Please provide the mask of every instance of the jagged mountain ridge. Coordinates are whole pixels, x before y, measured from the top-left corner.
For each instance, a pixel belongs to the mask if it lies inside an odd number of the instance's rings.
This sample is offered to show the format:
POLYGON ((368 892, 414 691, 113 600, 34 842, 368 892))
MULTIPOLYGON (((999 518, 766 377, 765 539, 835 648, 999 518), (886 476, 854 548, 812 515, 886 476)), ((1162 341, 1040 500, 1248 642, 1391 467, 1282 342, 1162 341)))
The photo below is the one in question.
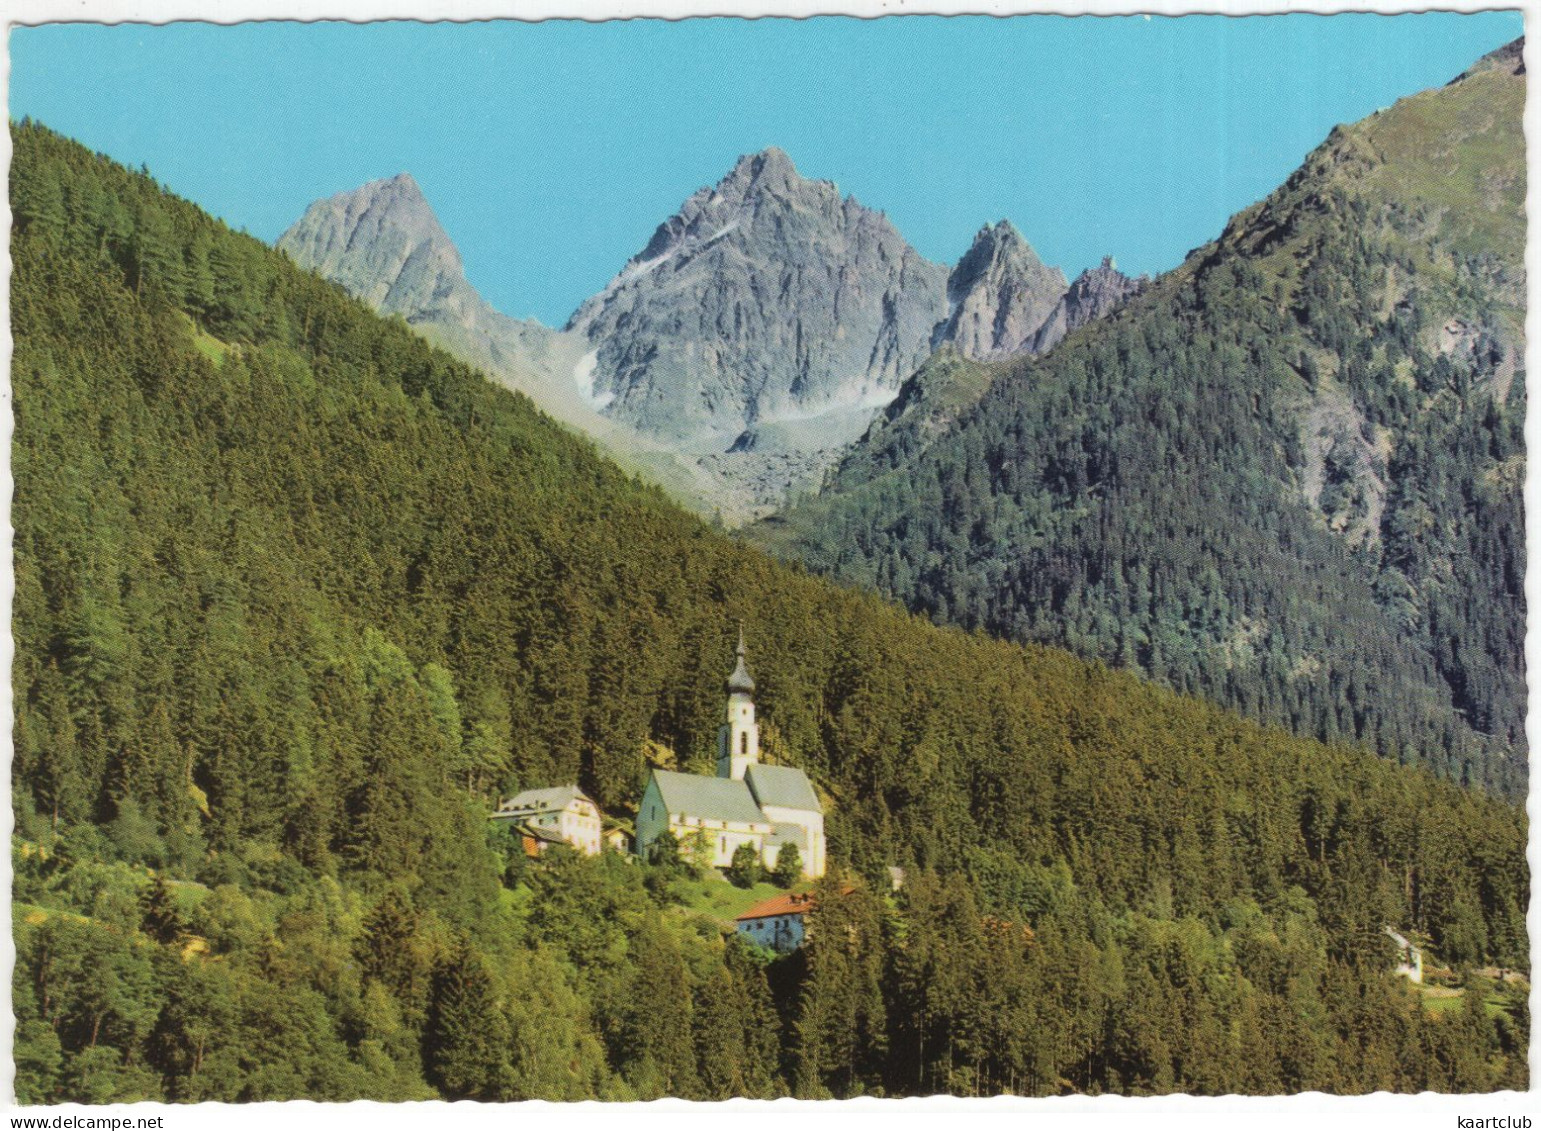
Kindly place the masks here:
POLYGON ((1132 278, 1118 271, 1111 257, 1105 257, 1099 266, 1082 272, 1068 287, 1062 270, 1045 266, 1028 243, 1008 220, 982 227, 970 249, 951 272, 948 285, 949 317, 938 328, 933 341, 938 346, 951 344, 964 359, 985 362, 1048 352, 1071 331, 1113 312, 1148 285, 1148 277, 1132 278))
POLYGON ((1069 329, 1111 310, 1138 286, 1105 264, 1067 287, 1062 271, 1045 266, 1009 221, 986 226, 952 271, 915 253, 882 213, 868 209, 827 182, 802 178, 784 152, 774 148, 742 157, 722 182, 694 193, 601 293, 583 303, 563 331, 500 315, 467 282, 458 251, 412 177, 405 173, 314 203, 278 243, 281 249, 386 314, 398 314, 437 344, 528 396, 550 414, 591 436, 624 465, 658 482, 687 505, 735 523, 777 509, 797 490, 813 488, 936 347, 953 347, 967 359, 998 359, 1051 348, 1069 329))
POLYGON ((1399 760, 1423 762, 1458 779, 1518 793, 1526 780, 1524 655, 1524 146, 1520 123, 1525 91, 1519 48, 1511 44, 1454 82, 1334 131, 1277 193, 1236 215, 1220 237, 1126 303, 1116 316, 1073 335, 1048 355, 978 371, 957 360, 928 368, 842 463, 827 491, 753 532, 764 542, 822 571, 889 593, 923 614, 1019 639, 1057 643, 1321 738, 1357 740, 1399 760))

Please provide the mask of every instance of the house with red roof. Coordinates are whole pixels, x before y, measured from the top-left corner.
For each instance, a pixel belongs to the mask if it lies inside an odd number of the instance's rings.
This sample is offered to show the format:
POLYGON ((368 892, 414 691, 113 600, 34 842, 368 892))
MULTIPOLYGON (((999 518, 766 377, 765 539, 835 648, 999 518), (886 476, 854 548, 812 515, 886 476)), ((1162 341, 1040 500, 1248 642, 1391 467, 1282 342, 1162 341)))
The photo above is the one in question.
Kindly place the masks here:
POLYGON ((813 893, 783 893, 755 905, 735 918, 736 931, 753 943, 785 953, 794 950, 801 945, 806 935, 805 915, 817 905, 813 893))

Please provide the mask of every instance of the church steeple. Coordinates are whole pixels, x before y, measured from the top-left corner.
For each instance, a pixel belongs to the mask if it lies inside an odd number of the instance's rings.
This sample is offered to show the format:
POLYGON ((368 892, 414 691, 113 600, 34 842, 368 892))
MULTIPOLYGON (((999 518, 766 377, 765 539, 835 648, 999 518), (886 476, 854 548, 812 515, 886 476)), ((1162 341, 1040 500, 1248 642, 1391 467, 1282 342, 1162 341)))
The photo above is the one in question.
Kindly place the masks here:
POLYGON ((742 779, 749 765, 758 762, 758 732, 753 701, 754 682, 747 669, 744 633, 740 627, 736 665, 726 682, 728 697, 726 723, 720 728, 717 777, 742 779))
POLYGON ((727 682, 727 689, 730 695, 741 693, 752 696, 755 688, 754 682, 747 669, 746 660, 746 649, 744 633, 741 626, 737 651, 737 663, 727 682))

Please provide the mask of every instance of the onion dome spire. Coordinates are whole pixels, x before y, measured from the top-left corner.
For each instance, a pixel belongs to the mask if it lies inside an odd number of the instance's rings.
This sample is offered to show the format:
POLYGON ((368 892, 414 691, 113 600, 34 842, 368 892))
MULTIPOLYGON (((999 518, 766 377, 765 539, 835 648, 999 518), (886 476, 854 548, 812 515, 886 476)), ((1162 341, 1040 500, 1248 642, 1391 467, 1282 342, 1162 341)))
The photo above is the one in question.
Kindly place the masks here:
POLYGON ((755 686, 746 666, 746 649, 743 630, 741 625, 737 654, 737 663, 727 682, 727 689, 730 694, 737 693, 752 694, 755 686))

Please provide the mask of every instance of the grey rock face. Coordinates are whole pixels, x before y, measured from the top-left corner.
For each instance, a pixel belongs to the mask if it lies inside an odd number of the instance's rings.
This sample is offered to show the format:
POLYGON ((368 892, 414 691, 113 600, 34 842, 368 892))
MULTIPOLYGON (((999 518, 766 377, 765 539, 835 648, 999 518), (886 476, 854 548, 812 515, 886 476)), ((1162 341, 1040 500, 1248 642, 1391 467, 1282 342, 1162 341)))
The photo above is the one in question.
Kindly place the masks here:
POLYGON ((1004 220, 981 229, 970 249, 953 269, 948 283, 949 317, 937 333, 937 342, 952 342, 963 356, 976 360, 997 360, 1033 350, 1035 336, 1067 291, 1065 275, 1057 268, 1045 267, 1026 241, 1009 222, 1004 220))
POLYGON ((277 246, 301 265, 323 274, 381 313, 402 315, 410 322, 442 321, 469 326, 487 306, 465 280, 461 257, 410 174, 404 173, 313 203, 300 220, 279 238, 277 246))
POLYGON ((591 397, 607 414, 656 435, 680 438, 726 437, 720 451, 749 426, 886 403, 929 352, 933 328, 945 315, 947 269, 916 254, 883 215, 841 196, 833 183, 802 179, 784 152, 772 149, 742 158, 722 182, 694 193, 604 290, 577 309, 567 328, 585 337, 594 349, 591 397))
POLYGON ((1072 283, 1043 324, 1035 333, 1029 345, 1030 353, 1042 353, 1052 348, 1067 334, 1092 321, 1110 314, 1143 290, 1150 283, 1146 276, 1131 278, 1118 271, 1111 257, 1105 257, 1099 267, 1085 271, 1072 283))
POLYGON ((465 278, 460 254, 412 177, 405 173, 314 203, 277 244, 302 266, 318 271, 382 313, 400 315, 436 344, 535 400, 542 409, 594 438, 624 466, 661 484, 684 503, 737 522, 778 508, 791 491, 811 489, 942 341, 972 358, 998 358, 1047 348, 1070 328, 1102 312, 1129 281, 1117 273, 1089 272, 1068 289, 1059 269, 1045 267, 1009 222, 986 227, 954 271, 918 256, 884 216, 840 195, 834 184, 801 178, 784 152, 771 149, 742 159, 720 184, 693 194, 600 294, 581 305, 564 332, 504 316, 487 304, 465 278))

